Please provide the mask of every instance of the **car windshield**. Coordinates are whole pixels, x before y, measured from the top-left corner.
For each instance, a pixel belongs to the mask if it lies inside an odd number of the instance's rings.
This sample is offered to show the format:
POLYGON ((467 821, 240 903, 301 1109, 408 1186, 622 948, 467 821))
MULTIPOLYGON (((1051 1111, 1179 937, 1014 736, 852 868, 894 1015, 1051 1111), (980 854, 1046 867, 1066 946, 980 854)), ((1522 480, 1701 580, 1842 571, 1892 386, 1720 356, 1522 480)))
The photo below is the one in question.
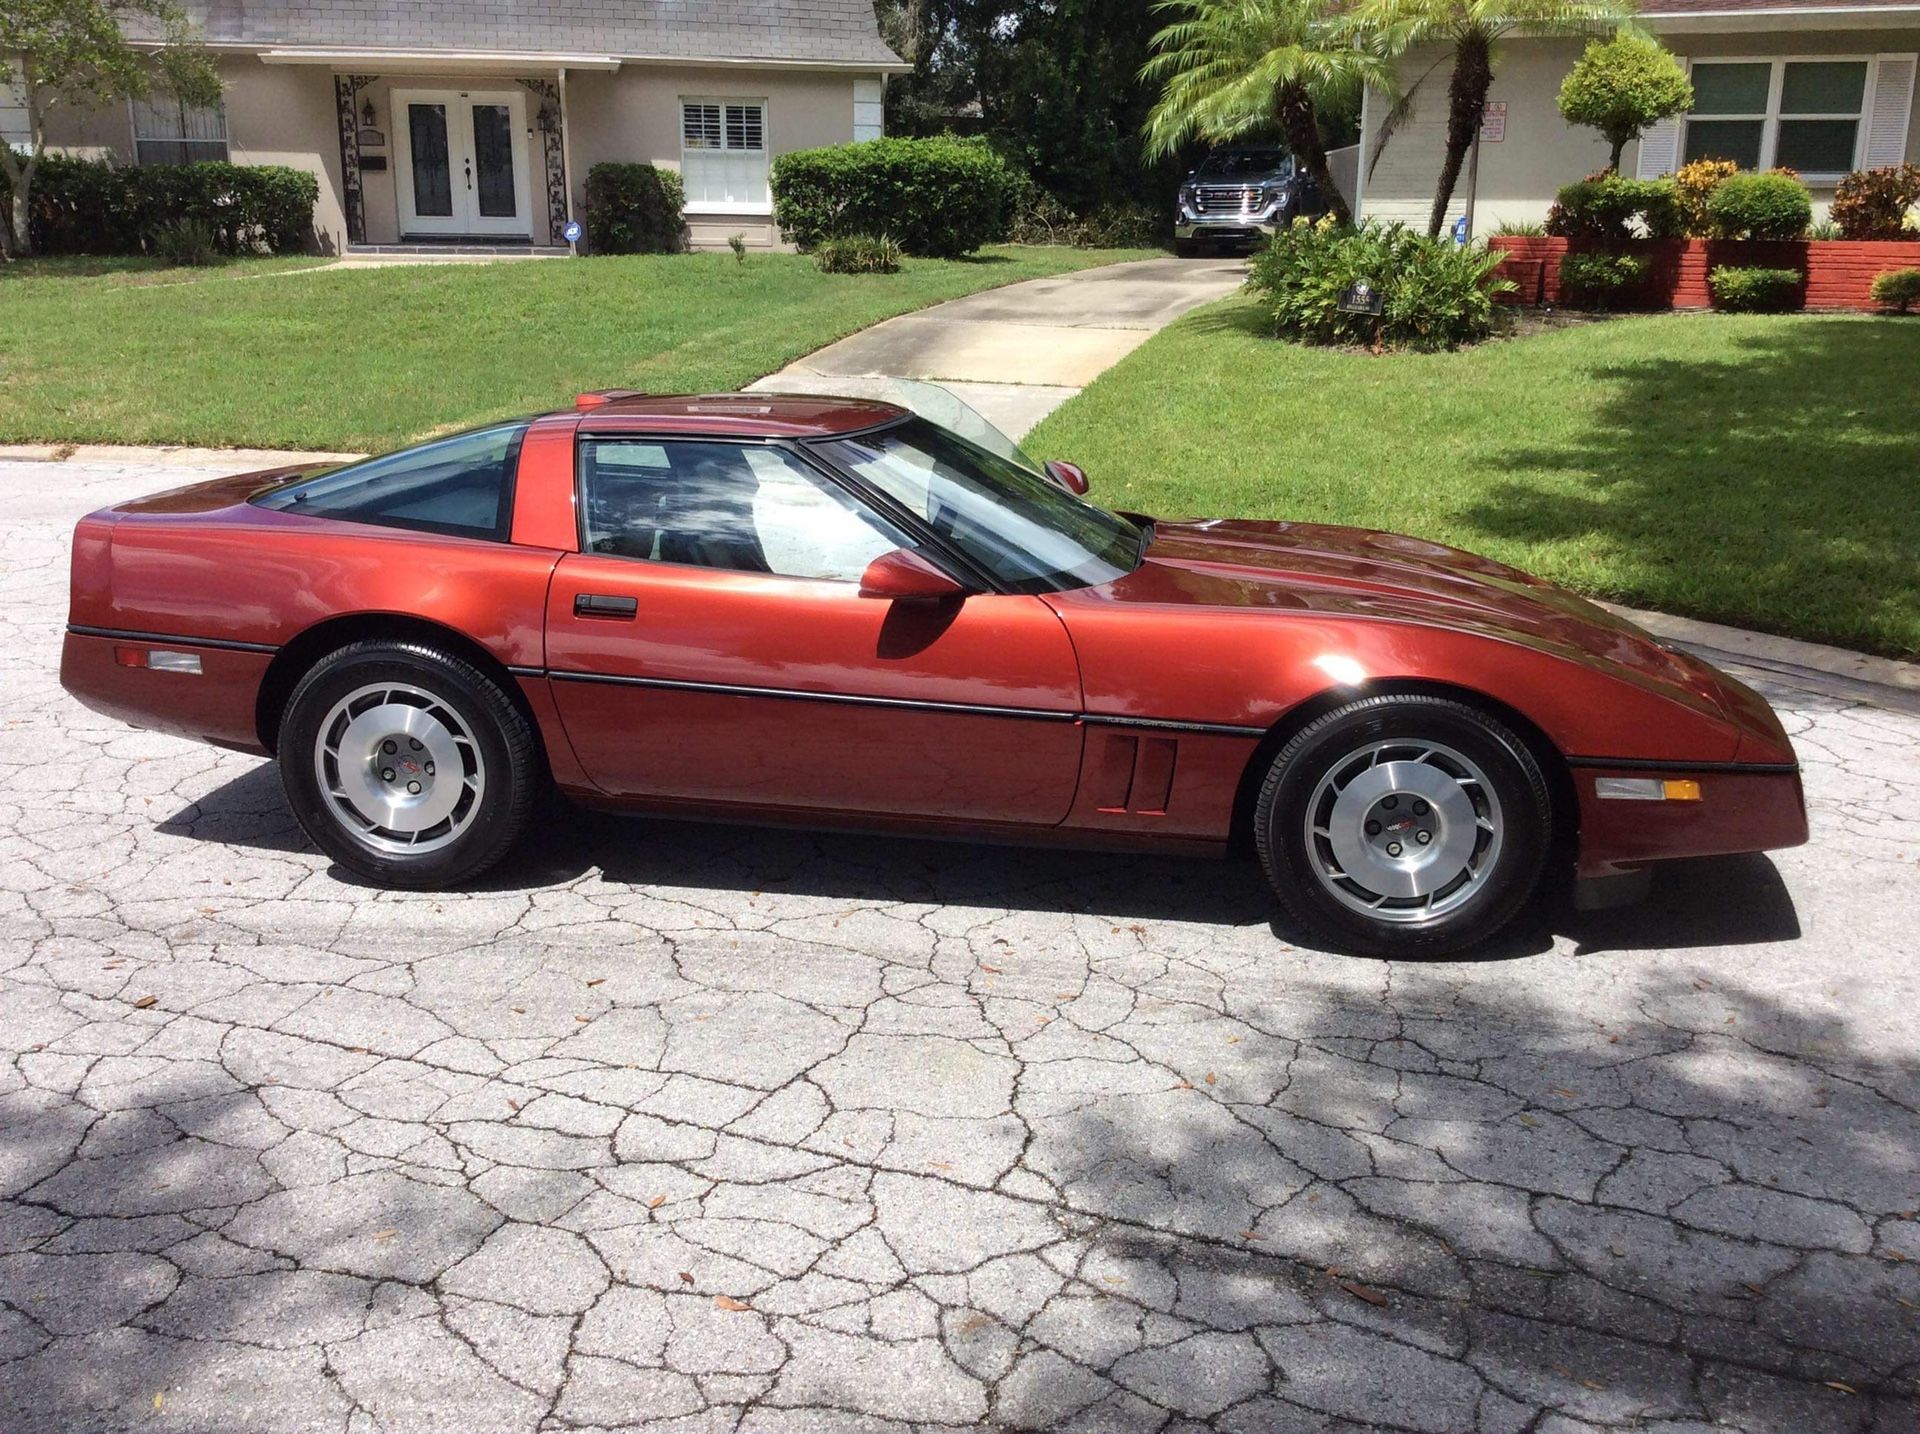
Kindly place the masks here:
POLYGON ((820 445, 821 453, 923 519, 945 540, 1010 589, 1022 592, 1054 591, 1112 581, 1137 567, 1144 544, 1143 531, 1127 520, 1083 500, 1052 481, 925 420, 916 417, 885 429, 820 445))
POLYGON ((1278 150, 1250 150, 1220 153, 1209 156, 1201 167, 1200 174, 1207 177, 1236 177, 1255 176, 1284 171, 1287 163, 1286 153, 1278 150))

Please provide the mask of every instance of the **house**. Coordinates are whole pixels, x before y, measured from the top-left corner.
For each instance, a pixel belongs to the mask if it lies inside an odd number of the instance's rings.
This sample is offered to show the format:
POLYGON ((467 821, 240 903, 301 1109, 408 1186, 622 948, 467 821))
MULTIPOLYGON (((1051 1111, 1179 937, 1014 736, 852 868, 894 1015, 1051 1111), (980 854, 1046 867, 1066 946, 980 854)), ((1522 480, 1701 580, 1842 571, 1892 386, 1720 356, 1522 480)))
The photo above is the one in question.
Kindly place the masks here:
POLYGON ((168 97, 88 112, 55 110, 49 147, 136 164, 214 159, 296 166, 319 177, 316 245, 326 251, 405 244, 560 246, 567 220, 582 214, 584 176, 601 161, 646 162, 678 169, 684 177, 688 229, 695 244, 722 245, 734 233, 761 247, 776 244, 768 182, 770 158, 785 151, 878 137, 884 79, 907 68, 879 38, 871 0, 191 0, 187 7, 217 57, 226 92, 215 110, 186 109, 168 97))
MULTIPOLYGON (((1622 156, 1622 173, 1656 178, 1695 158, 1728 157, 1749 168, 1790 167, 1811 187, 1821 219, 1838 181, 1851 170, 1920 161, 1916 52, 1920 52, 1920 0, 1641 0, 1640 19, 1690 70, 1696 96, 1693 112, 1653 128, 1622 156)), ((1566 123, 1555 106, 1559 87, 1584 45, 1578 38, 1509 38, 1501 40, 1472 190, 1464 170, 1447 217, 1464 216, 1471 196, 1474 235, 1486 236, 1503 223, 1540 223, 1559 188, 1607 165, 1608 147, 1595 131, 1566 123)), ((1411 115, 1380 148, 1380 130, 1390 105, 1372 93, 1363 104, 1359 214, 1425 228, 1444 149, 1449 58, 1435 49, 1401 61, 1402 86, 1420 85, 1411 115)))

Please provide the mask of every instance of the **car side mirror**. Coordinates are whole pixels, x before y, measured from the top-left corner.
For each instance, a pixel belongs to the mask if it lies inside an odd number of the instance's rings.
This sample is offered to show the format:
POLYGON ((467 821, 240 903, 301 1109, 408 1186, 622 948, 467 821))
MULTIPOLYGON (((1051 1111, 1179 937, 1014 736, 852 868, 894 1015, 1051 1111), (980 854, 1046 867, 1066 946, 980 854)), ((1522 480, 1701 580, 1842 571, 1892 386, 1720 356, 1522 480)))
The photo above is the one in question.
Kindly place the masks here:
POLYGON ((908 549, 896 549, 872 559, 863 574, 859 589, 860 597, 911 602, 936 602, 964 597, 968 592, 964 586, 918 553, 908 549))
POLYGON ((1089 491, 1090 483, 1084 471, 1076 464, 1060 460, 1048 460, 1044 465, 1047 476, 1057 484, 1075 495, 1084 495, 1089 491))

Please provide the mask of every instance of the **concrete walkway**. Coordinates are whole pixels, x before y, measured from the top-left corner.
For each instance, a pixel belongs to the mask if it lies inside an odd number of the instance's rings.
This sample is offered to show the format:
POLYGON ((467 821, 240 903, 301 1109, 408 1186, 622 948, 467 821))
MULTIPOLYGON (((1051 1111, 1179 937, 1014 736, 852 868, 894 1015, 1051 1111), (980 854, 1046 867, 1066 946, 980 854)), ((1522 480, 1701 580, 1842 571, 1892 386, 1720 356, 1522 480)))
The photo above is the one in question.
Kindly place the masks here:
POLYGON ((819 351, 749 386, 753 391, 852 393, 879 385, 860 381, 898 378, 938 380, 1016 439, 1156 332, 1190 310, 1235 292, 1245 277, 1239 261, 1199 261, 1164 258, 1122 264, 1026 282, 968 296, 884 322, 819 351))

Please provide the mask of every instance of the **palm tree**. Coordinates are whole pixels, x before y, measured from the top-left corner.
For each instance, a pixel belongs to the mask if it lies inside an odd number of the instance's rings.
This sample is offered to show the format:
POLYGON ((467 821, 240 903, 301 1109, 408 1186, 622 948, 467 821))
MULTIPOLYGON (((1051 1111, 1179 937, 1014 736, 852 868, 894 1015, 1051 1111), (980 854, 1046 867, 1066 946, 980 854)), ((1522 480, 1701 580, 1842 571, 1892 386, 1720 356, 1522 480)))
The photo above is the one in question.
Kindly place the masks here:
POLYGON ((1316 183, 1341 223, 1352 219, 1330 173, 1317 122, 1317 107, 1352 99, 1366 83, 1385 88, 1391 83, 1390 65, 1340 22, 1340 0, 1164 0, 1155 8, 1175 16, 1153 39, 1154 54, 1141 71, 1141 79, 1165 85, 1144 126, 1148 158, 1167 156, 1188 140, 1228 141, 1277 126, 1300 166, 1316 183))
MULTIPOLYGON (((1351 22, 1385 54, 1396 56, 1415 46, 1440 43, 1451 46, 1453 66, 1449 82, 1446 147, 1429 222, 1429 237, 1440 233, 1462 167, 1479 125, 1493 77, 1496 40, 1511 32, 1533 35, 1577 34, 1617 26, 1633 13, 1633 0, 1358 0, 1349 13, 1351 22)), ((1411 104, 1419 84, 1408 90, 1382 125, 1382 144, 1411 104)))

